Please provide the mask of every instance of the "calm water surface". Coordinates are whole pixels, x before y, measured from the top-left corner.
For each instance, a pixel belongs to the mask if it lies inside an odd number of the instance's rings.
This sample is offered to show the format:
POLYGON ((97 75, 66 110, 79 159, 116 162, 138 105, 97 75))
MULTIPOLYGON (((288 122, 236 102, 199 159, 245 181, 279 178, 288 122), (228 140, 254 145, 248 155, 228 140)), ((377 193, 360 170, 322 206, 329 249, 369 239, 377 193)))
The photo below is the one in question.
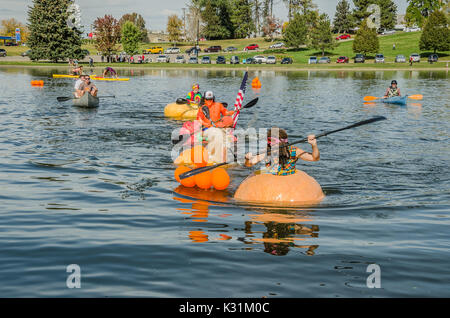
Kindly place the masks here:
POLYGON ((173 176, 170 135, 181 123, 163 118, 163 107, 186 93, 194 82, 199 82, 202 90, 213 89, 220 100, 233 104, 243 73, 239 71, 179 70, 122 71, 120 75, 132 77, 129 82, 118 83, 96 82, 103 95, 116 94, 116 99, 103 99, 99 109, 86 111, 55 100, 59 96, 70 96, 74 81, 69 79, 52 79, 51 74, 66 70, 44 69, 0 68, 0 221, 0 297, 36 296, 91 297, 114 296, 188 297, 355 297, 450 296, 450 218, 449 126, 450 116, 450 85, 448 73, 423 71, 379 72, 257 72, 264 88, 259 92, 249 91, 245 100, 260 96, 258 105, 242 114, 239 125, 243 128, 277 126, 285 128, 292 139, 337 128, 377 115, 387 116, 388 120, 335 134, 319 140, 321 162, 299 163, 298 167, 314 177, 322 185, 327 197, 317 208, 275 209, 239 206, 232 202, 214 203, 228 199, 251 170, 240 166, 230 170, 233 180, 228 193, 191 193, 179 187, 173 176), (392 79, 397 79, 403 93, 425 95, 424 100, 404 107, 384 104, 362 105, 364 95, 381 95, 392 79), (79 264, 82 275, 82 289, 68 289, 66 267, 70 264, 79 264), (381 289, 370 289, 366 287, 367 266, 374 263, 381 267, 381 289), (30 80, 45 80, 44 88, 30 88, 30 80))

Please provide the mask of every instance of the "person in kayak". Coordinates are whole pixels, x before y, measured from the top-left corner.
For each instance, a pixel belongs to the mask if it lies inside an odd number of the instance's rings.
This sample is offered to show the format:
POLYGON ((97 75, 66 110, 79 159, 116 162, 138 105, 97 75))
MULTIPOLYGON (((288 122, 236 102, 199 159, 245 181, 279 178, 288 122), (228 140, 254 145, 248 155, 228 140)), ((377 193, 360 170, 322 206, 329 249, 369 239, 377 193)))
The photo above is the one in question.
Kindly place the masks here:
POLYGON ((384 98, 399 97, 401 97, 401 93, 399 88, 398 87, 397 82, 396 80, 392 80, 391 85, 392 86, 388 87, 384 96, 384 98))
POLYGON ((117 79, 118 78, 117 73, 114 69, 110 67, 106 67, 104 70, 103 75, 103 77, 106 77, 108 75, 117 79))
POLYGON ((83 73, 83 66, 77 66, 73 68, 72 71, 72 75, 82 75, 83 73))
POLYGON ((207 91, 205 94, 205 102, 203 106, 199 108, 197 116, 197 120, 201 121, 202 125, 207 128, 213 127, 220 128, 225 128, 232 127, 233 123, 232 115, 234 114, 234 111, 228 111, 221 103, 215 102, 215 98, 212 91, 207 91))
POLYGON ((303 150, 297 147, 288 145, 288 136, 285 130, 278 128, 273 128, 268 131, 267 138, 267 153, 265 153, 255 156, 251 153, 247 153, 245 157, 245 166, 250 167, 264 160, 266 165, 265 173, 281 176, 291 175, 296 173, 296 164, 299 159, 306 161, 314 162, 320 160, 320 153, 317 145, 317 141, 315 135, 308 135, 308 142, 312 147, 312 152, 310 153, 303 150))
POLYGON ((192 88, 192 90, 186 97, 187 101, 191 104, 200 104, 202 100, 202 94, 199 92, 200 88, 199 84, 194 84, 192 88))
POLYGON ((98 92, 98 88, 91 82, 90 77, 89 75, 86 75, 85 74, 83 83, 79 86, 79 88, 76 93, 79 98, 81 98, 86 92, 91 94, 92 96, 96 97, 98 92))

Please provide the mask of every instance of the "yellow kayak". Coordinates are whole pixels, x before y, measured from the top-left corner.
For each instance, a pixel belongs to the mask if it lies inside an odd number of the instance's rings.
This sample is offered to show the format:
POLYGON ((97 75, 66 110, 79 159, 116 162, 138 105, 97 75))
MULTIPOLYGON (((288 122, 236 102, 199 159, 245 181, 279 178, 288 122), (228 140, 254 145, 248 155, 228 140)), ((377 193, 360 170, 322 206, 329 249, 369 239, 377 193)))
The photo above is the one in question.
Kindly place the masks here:
MULTIPOLYGON (((100 77, 95 75, 91 75, 91 79, 93 80, 104 81, 128 81, 131 79, 127 78, 117 78, 119 79, 113 78, 108 78, 100 77)), ((73 75, 57 74, 53 74, 53 78, 79 78, 79 75, 73 75)))

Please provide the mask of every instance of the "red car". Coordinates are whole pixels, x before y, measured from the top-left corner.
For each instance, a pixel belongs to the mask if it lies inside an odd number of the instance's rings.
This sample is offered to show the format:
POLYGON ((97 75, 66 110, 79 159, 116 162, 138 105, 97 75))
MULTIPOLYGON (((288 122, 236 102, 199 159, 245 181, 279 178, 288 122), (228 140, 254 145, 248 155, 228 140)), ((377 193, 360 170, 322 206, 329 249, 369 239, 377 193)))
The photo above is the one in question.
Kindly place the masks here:
POLYGON ((349 58, 345 56, 342 56, 337 59, 337 63, 349 63, 349 58))
POLYGON ((337 37, 336 36, 336 40, 342 40, 351 38, 351 35, 347 34, 342 34, 344 35, 341 35, 337 37))
POLYGON ((252 45, 249 45, 244 48, 244 51, 253 50, 255 50, 259 48, 259 45, 255 44, 250 44, 252 45))

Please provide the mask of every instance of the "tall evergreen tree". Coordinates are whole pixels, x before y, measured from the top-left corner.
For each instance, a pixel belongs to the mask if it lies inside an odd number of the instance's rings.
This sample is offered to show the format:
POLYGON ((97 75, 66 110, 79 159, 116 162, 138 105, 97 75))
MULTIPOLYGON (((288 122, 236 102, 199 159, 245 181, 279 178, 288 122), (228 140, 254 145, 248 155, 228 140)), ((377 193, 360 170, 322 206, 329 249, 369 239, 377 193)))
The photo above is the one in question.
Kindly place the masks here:
POLYGON ((311 46, 315 49, 322 51, 322 57, 325 53, 325 50, 334 49, 337 45, 336 41, 332 33, 331 24, 330 20, 327 14, 321 14, 314 28, 311 33, 311 46))
POLYGON ((377 3, 380 7, 381 13, 381 18, 380 25, 381 29, 387 30, 392 29, 395 27, 397 19, 397 5, 391 0, 378 0, 377 3))
POLYGON ((235 25, 233 24, 232 19, 233 10, 231 6, 231 0, 215 0, 218 4, 218 12, 220 19, 220 25, 224 28, 226 29, 226 33, 225 38, 233 38, 234 34, 235 25))
POLYGON ((373 4, 376 2, 373 0, 353 0, 354 5, 353 16, 355 19, 358 25, 365 19, 371 14, 367 12, 367 7, 368 9, 369 5, 373 4))
POLYGON ((429 17, 424 27, 423 32, 421 36, 419 46, 422 51, 429 50, 433 50, 435 54, 438 51, 446 51, 450 50, 450 30, 448 26, 449 22, 445 14, 441 11, 434 11, 429 17))
POLYGON ((202 32, 205 37, 211 40, 224 39, 232 37, 231 31, 227 27, 223 25, 223 15, 221 16, 221 12, 218 1, 212 0, 205 0, 205 5, 202 11, 201 15, 204 26, 202 32))
POLYGON ((353 52, 366 54, 371 53, 377 53, 379 49, 379 41, 376 30, 369 28, 367 24, 367 20, 363 20, 359 30, 358 30, 355 38, 353 42, 353 52))
POLYGON ((348 32, 353 28, 354 24, 353 16, 352 16, 350 8, 350 3, 346 0, 341 0, 336 7, 336 11, 334 21, 334 26, 335 30, 339 33, 348 32))
POLYGON ((29 7, 28 16, 30 35, 27 42, 31 50, 30 58, 33 60, 50 60, 56 62, 70 58, 75 58, 79 59, 84 57, 81 47, 82 41, 81 37, 82 31, 74 27, 68 25, 72 25, 69 20, 71 14, 68 10, 73 1, 71 0, 33 0, 33 5, 29 7))
POLYGON ((308 29, 304 16, 298 13, 296 13, 291 20, 287 26, 285 30, 283 35, 286 45, 291 47, 298 48, 303 45, 306 44, 308 29))
POLYGON ((232 18, 235 28, 234 32, 236 38, 245 38, 250 36, 254 32, 256 32, 256 27, 252 15, 252 3, 248 0, 233 0, 233 9, 234 7, 232 18))

